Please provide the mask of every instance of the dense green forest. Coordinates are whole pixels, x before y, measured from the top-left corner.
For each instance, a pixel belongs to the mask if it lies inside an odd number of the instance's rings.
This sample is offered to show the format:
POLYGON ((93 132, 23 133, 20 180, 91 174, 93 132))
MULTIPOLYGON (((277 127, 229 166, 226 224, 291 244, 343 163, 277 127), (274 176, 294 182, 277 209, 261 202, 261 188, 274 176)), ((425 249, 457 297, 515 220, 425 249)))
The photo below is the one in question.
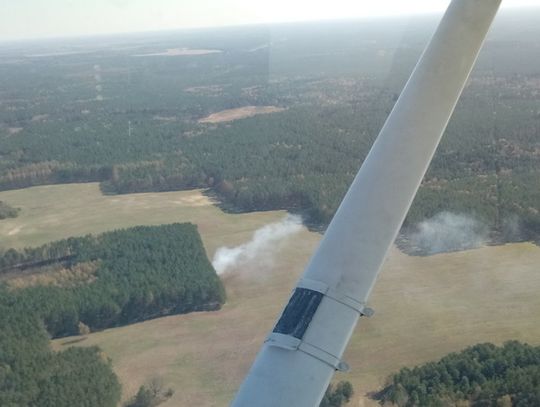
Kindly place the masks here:
POLYGON ((141 386, 134 397, 123 406, 126 407, 156 407, 169 399, 175 392, 170 388, 165 388, 161 380, 157 378, 154 378, 148 383, 141 386))
POLYGON ((540 405, 540 348, 513 341, 498 347, 492 344, 481 344, 470 347, 461 352, 450 354, 437 362, 431 362, 413 369, 405 368, 391 378, 391 383, 377 395, 382 404, 389 403, 402 407, 424 406, 429 407, 455 405, 472 406, 527 407, 540 405))
POLYGON ((347 381, 339 381, 336 385, 330 384, 326 391, 324 396, 321 402, 319 407, 341 407, 346 405, 350 400, 353 394, 353 388, 351 383, 347 381))
POLYGON ((13 218, 17 217, 19 213, 19 209, 13 207, 6 203, 2 201, 0 201, 0 220, 8 218, 13 218))
MULTIPOLYGON (((245 211, 283 208, 302 213, 309 224, 326 226, 395 101, 436 22, 431 16, 407 20, 288 24, 270 27, 246 27, 109 38, 106 44, 93 40, 7 44, 0 48, 0 104, 0 190, 52 183, 100 181, 104 193, 119 193, 174 190, 200 187, 218 195, 227 209, 245 211), (212 113, 247 106, 279 106, 285 111, 220 123, 210 123, 199 120, 212 113), (149 55, 180 47, 221 51, 205 55, 179 56, 149 55)), ((404 231, 442 211, 467 214, 487 225, 496 241, 536 239, 540 234, 540 112, 538 108, 540 76, 540 25, 533 14, 503 12, 495 25, 408 216, 404 231), (509 228, 507 219, 515 220, 509 228)))
POLYGON ((75 406, 98 407, 115 407, 120 399, 120 385, 108 359, 104 357, 97 348, 71 348, 58 353, 51 351, 47 332, 35 314, 29 313, 25 306, 16 301, 10 292, 0 285, 0 405, 4 407, 71 407, 75 406))
POLYGON ((112 407, 117 405, 120 397, 120 386, 109 362, 97 348, 72 348, 59 353, 52 352, 48 346, 49 337, 71 335, 139 321, 164 315, 200 310, 214 310, 221 306, 225 298, 224 288, 207 258, 196 228, 193 224, 173 224, 151 227, 144 226, 52 242, 37 248, 29 248, 19 251, 10 249, 0 255, 0 406, 57 407, 65 406, 112 407))
POLYGON ((6 284, 11 288, 10 295, 13 300, 41 319, 50 335, 56 337, 77 334, 81 322, 92 330, 127 324, 160 316, 200 310, 212 310, 220 308, 225 299, 224 287, 207 258, 195 225, 190 224, 173 224, 153 227, 143 226, 109 232, 96 236, 88 236, 57 241, 40 247, 21 250, 9 249, 0 256, 0 274, 8 277, 6 284), (36 274, 43 275, 42 280, 28 279, 36 274))

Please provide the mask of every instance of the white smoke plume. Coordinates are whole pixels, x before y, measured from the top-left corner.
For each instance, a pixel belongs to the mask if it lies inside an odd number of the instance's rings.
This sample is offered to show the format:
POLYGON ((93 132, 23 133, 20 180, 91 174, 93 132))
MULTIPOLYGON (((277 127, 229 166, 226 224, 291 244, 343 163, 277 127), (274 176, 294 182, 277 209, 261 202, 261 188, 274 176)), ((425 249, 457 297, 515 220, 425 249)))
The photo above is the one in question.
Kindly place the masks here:
POLYGON ((266 225, 255 231, 251 240, 245 243, 235 247, 222 247, 218 248, 214 255, 212 263, 216 271, 220 275, 232 270, 237 266, 246 262, 257 259, 258 263, 265 263, 272 259, 275 254, 277 248, 288 238, 302 230, 302 226, 301 217, 294 215, 288 215, 280 221, 266 225))
POLYGON ((441 212, 433 217, 422 222, 417 225, 417 232, 410 235, 410 242, 414 249, 424 254, 432 254, 476 248, 486 244, 488 241, 488 229, 484 224, 469 216, 461 214, 456 214, 448 212, 441 212))
POLYGON ((511 215, 507 216, 503 219, 502 224, 502 232, 504 240, 514 241, 518 241, 523 240, 523 233, 520 220, 516 213, 511 215))

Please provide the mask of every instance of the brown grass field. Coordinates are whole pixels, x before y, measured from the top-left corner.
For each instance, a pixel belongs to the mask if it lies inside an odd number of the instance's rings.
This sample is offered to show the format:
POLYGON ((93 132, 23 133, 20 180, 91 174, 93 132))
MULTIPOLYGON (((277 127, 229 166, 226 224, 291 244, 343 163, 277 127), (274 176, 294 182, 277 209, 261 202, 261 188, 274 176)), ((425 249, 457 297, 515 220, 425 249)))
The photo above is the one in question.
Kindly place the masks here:
POLYGON ((199 120, 199 123, 215 123, 228 122, 253 116, 261 114, 266 114, 280 112, 286 109, 282 108, 273 106, 246 106, 244 107, 224 110, 219 112, 213 113, 199 120))
POLYGON ((283 211, 257 213, 238 215, 225 214, 198 190, 158 193, 148 193, 106 196, 101 194, 97 183, 42 186, 25 189, 0 192, 0 200, 4 201, 12 206, 21 208, 19 217, 0 220, 0 248, 35 246, 54 240, 138 225, 153 225, 177 222, 190 222, 197 224, 208 253, 213 253, 217 247, 221 246, 224 239, 230 240, 232 246, 248 239, 252 231, 285 215, 283 211))
MULTIPOLYGON (((373 292, 370 305, 377 311, 371 319, 362 319, 344 357, 351 366, 351 373, 336 375, 337 380, 347 379, 354 383, 355 397, 350 406, 376 406, 365 394, 380 388, 389 374, 400 368, 438 359, 445 354, 479 342, 501 343, 512 338, 540 345, 540 248, 532 244, 523 243, 424 257, 407 256, 396 249, 392 250, 373 292)), ((229 302, 220 311, 173 316, 91 334, 76 346, 99 345, 111 359, 123 385, 124 400, 133 395, 141 384, 158 375, 176 392, 163 406, 226 406, 232 398, 267 333, 272 327, 294 284, 320 239, 320 235, 304 229, 297 235, 282 242, 270 258, 245 261, 224 277, 229 302)), ((0 234, 4 247, 32 245, 63 237, 144 223, 151 224, 190 220, 198 225, 210 258, 217 247, 232 246, 248 241, 254 230, 284 217, 284 212, 269 212, 235 215, 223 213, 198 191, 112 196, 101 196, 96 184, 75 184, 32 188, 25 190, 0 192, 0 200, 22 208, 19 218, 0 221, 0 234)), ((76 337, 52 341, 54 349, 62 349, 76 337)))

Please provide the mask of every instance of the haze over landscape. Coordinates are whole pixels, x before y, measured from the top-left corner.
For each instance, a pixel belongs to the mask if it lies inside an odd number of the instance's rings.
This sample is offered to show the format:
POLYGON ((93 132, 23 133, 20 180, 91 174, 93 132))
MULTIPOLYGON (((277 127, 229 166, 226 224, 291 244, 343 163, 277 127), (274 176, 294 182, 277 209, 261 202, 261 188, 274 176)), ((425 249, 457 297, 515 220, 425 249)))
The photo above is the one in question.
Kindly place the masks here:
MULTIPOLYGON (((265 1, 233 0, 211 0, 202 2, 193 0, 176 1, 172 0, 155 0, 151 2, 143 0, 95 0, 91 2, 81 2, 70 0, 25 0, 14 2, 5 1, 0 5, 2 12, 0 16, 0 41, 52 37, 81 36, 101 34, 172 30, 192 28, 262 24, 285 22, 318 21, 322 20, 400 16, 431 13, 442 13, 449 4, 449 0, 414 0, 405 2, 397 0, 380 0, 376 2, 339 0, 330 3, 319 0, 299 0, 292 2, 283 0, 265 1)), ((537 0, 510 0, 503 2, 503 9, 513 8, 538 7, 537 0)))
MULTIPOLYGON (((0 406, 77 406, 83 394, 88 406, 228 406, 315 248, 437 24, 446 1, 394 2, 379 2, 371 7, 338 0, 330 13, 323 2, 299 2, 284 12, 286 2, 257 5, 243 1, 204 3, 156 1, 151 8, 140 1, 44 2, 25 0, 0 6, 0 309, 0 406), (15 41, 23 38, 73 37, 43 41, 15 41), (124 34, 78 37, 113 32, 124 34)), ((501 10, 383 270, 370 302, 377 314, 361 321, 345 356, 353 371, 338 374, 324 406, 538 405, 540 401, 540 273, 540 10, 535 2, 510 2, 501 10)))

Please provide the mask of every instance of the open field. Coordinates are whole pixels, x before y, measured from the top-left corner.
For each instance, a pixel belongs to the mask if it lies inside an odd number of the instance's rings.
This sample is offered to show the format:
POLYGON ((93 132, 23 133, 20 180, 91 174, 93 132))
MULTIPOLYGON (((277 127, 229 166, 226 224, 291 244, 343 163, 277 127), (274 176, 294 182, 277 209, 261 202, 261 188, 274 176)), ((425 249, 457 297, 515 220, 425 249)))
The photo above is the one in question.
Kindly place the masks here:
MULTIPOLYGON (((382 384, 387 374, 405 365, 415 365, 477 342, 490 341, 498 343, 511 338, 540 344, 540 298, 537 294, 540 289, 540 249, 532 244, 516 244, 427 257, 410 257, 394 249, 373 292, 372 303, 377 313, 371 320, 362 320, 345 357, 353 369, 349 375, 339 375, 353 382, 360 405, 369 405, 362 396, 382 384)), ((263 338, 272 325, 294 283, 320 239, 320 235, 305 230, 282 243, 271 261, 258 258, 245 261, 224 278, 230 300, 221 311, 169 317, 92 334, 82 345, 98 344, 113 360, 115 368, 124 385, 124 395, 129 396, 148 378, 158 374, 177 391, 167 405, 225 406, 229 401, 249 366, 263 338)), ((3 247, 23 247, 61 238, 140 224, 153 224, 189 221, 198 224, 209 257, 222 245, 233 246, 248 241, 255 229, 284 217, 284 212, 267 212, 237 215, 225 214, 199 191, 102 196, 96 184, 71 184, 1 192, 0 199, 22 209, 18 218, 0 221, 3 247)), ((56 347, 71 339, 55 341, 56 347)))
MULTIPOLYGON (((405 365, 411 366, 436 358, 474 343, 488 341, 500 343, 511 338, 540 345, 540 272, 540 248, 531 244, 513 244, 428 257, 410 257, 396 250, 392 251, 374 291, 371 304, 377 312, 372 319, 362 320, 345 356, 352 369, 350 374, 341 374, 336 378, 351 380, 357 392, 353 406, 373 405, 364 395, 382 384, 388 374, 405 365)), ((114 367, 123 384, 125 398, 132 395, 142 383, 158 374, 177 392, 164 406, 224 406, 228 404, 265 336, 273 324, 297 278, 321 236, 303 229, 299 234, 282 242, 272 258, 246 260, 224 277, 229 300, 221 311, 174 316, 92 334, 81 345, 100 345, 113 360, 114 367)), ((188 220, 198 224, 210 258, 217 248, 224 245, 233 246, 248 241, 254 231, 263 225, 283 219, 284 212, 268 212, 236 215, 224 214, 198 191, 107 196, 101 196, 96 184, 75 184, 34 188, 0 193, 0 199, 22 208, 19 218, 0 221, 1 242, 5 247, 32 245, 63 237, 139 224, 153 224, 188 220)), ((73 337, 54 341, 54 348, 60 348, 73 337)))
MULTIPOLYGON (((429 257, 409 257, 394 249, 373 292, 371 304, 377 312, 370 320, 361 320, 344 359, 353 367, 350 374, 339 374, 336 378, 351 380, 356 393, 352 406, 376 406, 365 394, 381 386, 388 374, 404 366, 411 366, 431 360, 478 342, 501 343, 511 338, 540 345, 540 298, 538 294, 540 287, 540 249, 532 244, 514 244, 429 257)), ((100 345, 111 358, 123 384, 125 395, 133 394, 144 381, 156 375, 164 377, 166 383, 177 391, 165 406, 227 406, 250 365, 260 345, 286 300, 290 289, 320 238, 315 234, 305 230, 281 249, 273 264, 261 271, 257 260, 244 264, 225 278, 229 301, 221 311, 168 317, 90 335, 83 345, 100 345)), ((57 348, 72 338, 54 341, 57 348)))
POLYGON ((153 225, 177 222, 190 222, 197 224, 207 251, 210 254, 225 241, 235 245, 249 238, 251 232, 265 224, 281 219, 286 213, 282 211, 278 211, 237 215, 225 214, 210 201, 200 190, 158 193, 148 193, 106 196, 101 194, 97 183, 86 183, 35 187, 26 189, 0 192, 0 200, 21 209, 18 218, 0 220, 0 248, 35 246, 51 241, 69 237, 138 225, 153 225))
POLYGON ((228 122, 245 118, 250 117, 261 114, 266 114, 284 111, 286 109, 274 106, 246 106, 239 108, 229 109, 213 113, 199 120, 199 123, 215 123, 228 122))

